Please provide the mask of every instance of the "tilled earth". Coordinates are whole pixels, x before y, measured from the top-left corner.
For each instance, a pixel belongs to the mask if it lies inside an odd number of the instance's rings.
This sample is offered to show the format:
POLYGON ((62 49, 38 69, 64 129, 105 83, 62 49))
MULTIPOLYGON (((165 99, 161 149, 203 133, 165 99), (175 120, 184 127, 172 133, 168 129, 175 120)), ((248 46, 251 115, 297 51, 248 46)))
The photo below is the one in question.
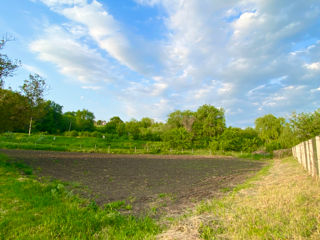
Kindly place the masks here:
POLYGON ((93 199, 100 205, 114 201, 124 200, 132 205, 134 214, 162 212, 175 214, 199 201, 221 194, 221 189, 232 187, 242 182, 261 168, 265 163, 228 157, 193 156, 173 155, 120 155, 93 153, 58 152, 44 151, 20 150, 0 150, 0 151, 17 160, 21 160, 33 168, 38 176, 42 176, 69 182, 74 190, 78 192, 81 196, 93 199))

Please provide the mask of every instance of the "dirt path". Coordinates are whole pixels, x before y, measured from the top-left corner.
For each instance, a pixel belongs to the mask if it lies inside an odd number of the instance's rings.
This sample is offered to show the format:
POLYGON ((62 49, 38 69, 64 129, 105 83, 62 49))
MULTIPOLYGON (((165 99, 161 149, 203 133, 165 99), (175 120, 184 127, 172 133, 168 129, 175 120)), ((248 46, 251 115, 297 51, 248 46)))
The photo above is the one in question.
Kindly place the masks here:
POLYGON ((265 163, 226 157, 166 155, 116 155, 92 153, 79 153, 21 150, 0 150, 0 152, 7 154, 17 160, 22 160, 33 168, 38 176, 43 176, 70 182, 75 186, 83 186, 79 192, 82 196, 91 198, 101 205, 113 201, 124 200, 133 205, 133 213, 138 214, 152 211, 155 214, 163 212, 174 214, 181 213, 181 210, 192 205, 197 201, 212 197, 220 193, 219 189, 233 186, 240 183, 260 169, 265 163))

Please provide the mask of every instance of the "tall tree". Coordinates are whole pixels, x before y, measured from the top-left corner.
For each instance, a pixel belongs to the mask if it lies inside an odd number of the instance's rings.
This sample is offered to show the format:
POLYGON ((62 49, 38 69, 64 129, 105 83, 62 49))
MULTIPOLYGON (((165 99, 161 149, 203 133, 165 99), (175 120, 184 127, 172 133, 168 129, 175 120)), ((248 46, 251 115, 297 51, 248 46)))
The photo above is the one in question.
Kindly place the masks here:
POLYGON ((75 115, 76 123, 76 127, 77 125, 78 130, 83 131, 93 131, 94 129, 94 119, 95 117, 93 113, 88 110, 84 109, 82 111, 78 110, 75 115))
MULTIPOLYGON (((8 58, 6 54, 4 54, 0 53, 0 89, 3 88, 4 80, 5 78, 13 75, 13 73, 20 64, 20 61, 16 60, 13 61, 8 58)), ((0 40, 0 50, 2 50, 7 42, 11 40, 13 40, 6 37, 4 37, 4 38, 0 40)))
POLYGON ((39 117, 43 114, 42 109, 43 111, 43 96, 45 89, 46 85, 45 81, 40 75, 36 74, 32 75, 31 73, 28 80, 27 78, 24 82, 24 83, 21 87, 22 92, 25 97, 27 97, 29 103, 30 109, 29 108, 30 113, 29 132, 28 130, 30 136, 31 133, 32 127, 32 122, 34 118, 38 118, 39 117))
POLYGON ((23 131, 28 124, 29 115, 28 117, 29 111, 29 102, 27 98, 16 92, 10 90, 0 89, 0 132, 11 131, 23 131))
POLYGON ((293 127, 293 130, 299 141, 304 141, 309 139, 315 136, 320 135, 320 109, 319 109, 312 113, 304 113, 296 114, 298 113, 293 113, 290 119, 290 121, 293 127))
POLYGON ((285 126, 285 119, 280 117, 281 118, 278 118, 271 114, 268 114, 264 116, 256 119, 255 122, 255 128, 257 131, 259 136, 264 142, 268 144, 274 141, 278 140, 283 130, 284 124, 285 126))
POLYGON ((45 131, 51 134, 53 133, 62 132, 64 129, 64 121, 62 113, 62 106, 52 101, 46 101, 44 104, 44 113, 43 117, 42 117, 35 122, 35 128, 39 131, 45 131))
POLYGON ((195 120, 192 126, 193 139, 198 145, 207 146, 210 141, 215 137, 221 135, 226 127, 224 114, 224 110, 221 108, 219 109, 213 106, 209 105, 204 105, 199 107, 195 113, 195 120))

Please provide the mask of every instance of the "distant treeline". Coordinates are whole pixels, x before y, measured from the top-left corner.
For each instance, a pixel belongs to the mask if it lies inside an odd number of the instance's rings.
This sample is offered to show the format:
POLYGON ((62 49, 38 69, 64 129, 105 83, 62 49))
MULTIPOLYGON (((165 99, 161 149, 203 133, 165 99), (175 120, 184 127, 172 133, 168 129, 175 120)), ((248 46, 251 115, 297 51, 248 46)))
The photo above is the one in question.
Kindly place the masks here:
POLYGON ((203 105, 195 111, 175 111, 169 114, 166 123, 156 122, 150 118, 145 117, 138 121, 134 119, 125 122, 116 116, 111 118, 108 122, 102 121, 96 121, 93 113, 87 110, 80 110, 72 112, 62 112, 63 107, 52 101, 38 100, 37 104, 33 106, 24 94, 6 89, 0 89, 0 132, 28 132, 31 116, 33 116, 32 132, 42 132, 50 134, 59 134, 67 136, 105 137, 109 139, 130 140, 161 141, 169 147, 176 149, 209 148, 213 150, 236 151, 252 152, 261 149, 269 151, 291 147, 300 142, 320 134, 320 109, 312 113, 293 114, 289 119, 278 118, 270 114, 256 119, 254 128, 249 127, 245 129, 230 127, 226 127, 224 110, 210 105, 203 105))
MULTIPOLYGON (((20 88, 20 92, 3 88, 5 78, 12 75, 14 70, 19 66, 19 61, 11 61, 5 54, 0 54, 0 132, 42 132, 50 134, 59 134, 69 136, 81 136, 104 137, 110 139, 131 140, 160 141, 168 147, 176 149, 209 148, 213 150, 252 152, 258 150, 270 151, 283 148, 289 148, 300 142, 320 134, 320 108, 312 113, 293 113, 289 119, 275 117, 271 114, 255 119, 255 128, 249 128, 244 129, 232 127, 226 127, 224 110, 210 105, 202 105, 194 112, 189 110, 183 111, 178 110, 170 113, 165 123, 157 122, 150 118, 145 117, 140 120, 133 120, 125 122, 115 115, 107 122, 100 120, 96 122, 94 114, 87 109, 63 113, 62 106, 52 101, 47 101, 42 97, 46 87, 44 79, 36 74, 29 77, 20 88)), ((0 42, 0 51, 4 46, 7 40, 3 38, 0 42)))

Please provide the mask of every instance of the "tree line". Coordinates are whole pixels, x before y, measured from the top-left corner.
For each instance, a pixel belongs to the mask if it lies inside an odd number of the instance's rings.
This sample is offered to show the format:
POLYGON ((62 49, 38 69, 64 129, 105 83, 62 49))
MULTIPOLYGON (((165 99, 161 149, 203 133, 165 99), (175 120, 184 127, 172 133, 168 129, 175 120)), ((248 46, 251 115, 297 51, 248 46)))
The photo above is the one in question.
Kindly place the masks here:
MULTIPOLYGON (((50 134, 62 134, 68 136, 82 136, 103 137, 109 139, 128 140, 160 141, 169 148, 181 149, 202 148, 209 148, 213 150, 254 152, 259 149, 270 151, 283 148, 289 148, 300 142, 320 134, 320 109, 310 113, 294 113, 287 119, 269 114, 256 119, 254 128, 249 127, 245 129, 226 126, 224 109, 208 105, 201 106, 195 111, 187 110, 183 111, 177 110, 169 114, 165 123, 157 122, 150 118, 145 117, 140 120, 133 119, 125 123, 119 116, 114 116, 107 122, 100 120, 96 121, 93 113, 86 109, 68 112, 63 112, 63 106, 49 100, 45 100, 43 96, 46 89, 45 81, 39 74, 30 74, 18 91, 14 91, 10 89, 4 89, 4 80, 12 75, 19 66, 19 61, 10 59, 0 52, 0 132, 39 132, 44 132, 50 134)), ((8 40, 4 39, 0 41, 0 49, 1 51, 8 40)))

